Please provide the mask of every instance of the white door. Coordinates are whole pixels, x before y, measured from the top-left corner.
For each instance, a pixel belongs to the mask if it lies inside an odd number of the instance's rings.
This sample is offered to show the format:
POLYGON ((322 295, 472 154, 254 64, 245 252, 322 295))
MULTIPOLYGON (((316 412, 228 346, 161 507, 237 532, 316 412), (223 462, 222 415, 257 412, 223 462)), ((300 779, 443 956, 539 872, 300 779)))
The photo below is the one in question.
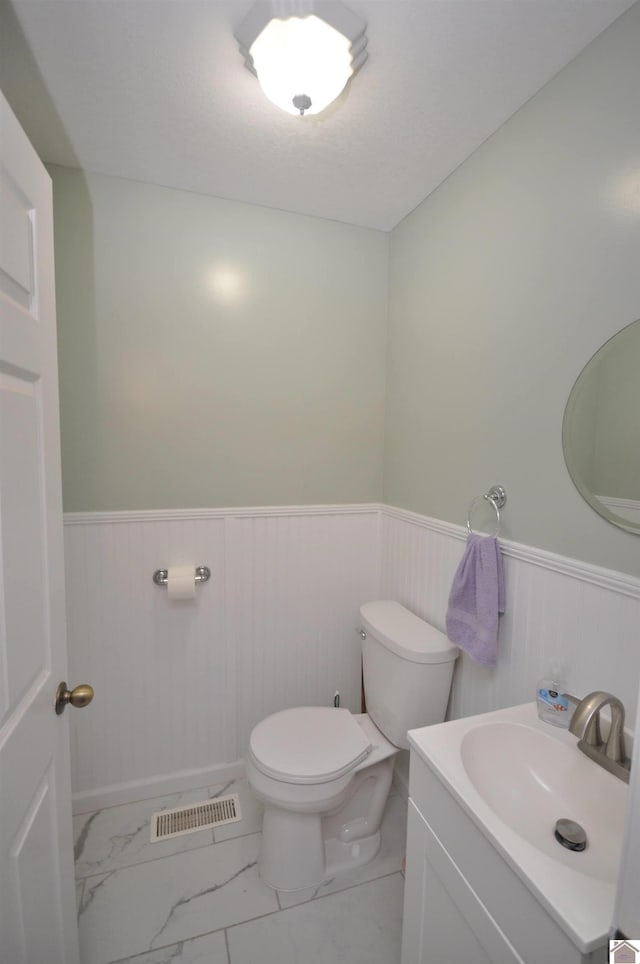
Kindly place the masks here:
POLYGON ((68 714, 57 716, 53 709, 58 683, 66 678, 64 593, 51 181, 0 92, 0 960, 5 964, 78 964, 78 952, 73 873, 69 765, 68 714))

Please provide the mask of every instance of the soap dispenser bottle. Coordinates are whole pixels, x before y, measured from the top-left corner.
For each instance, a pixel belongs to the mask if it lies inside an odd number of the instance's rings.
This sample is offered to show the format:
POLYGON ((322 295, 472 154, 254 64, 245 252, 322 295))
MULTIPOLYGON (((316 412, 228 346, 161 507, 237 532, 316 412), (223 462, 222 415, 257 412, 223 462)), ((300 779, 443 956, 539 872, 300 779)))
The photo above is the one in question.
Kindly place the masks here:
POLYGON ((568 728, 573 708, 566 694, 566 688, 562 681, 562 668, 560 664, 556 663, 550 666, 549 676, 540 680, 537 685, 536 698, 538 716, 546 722, 559 727, 568 728))

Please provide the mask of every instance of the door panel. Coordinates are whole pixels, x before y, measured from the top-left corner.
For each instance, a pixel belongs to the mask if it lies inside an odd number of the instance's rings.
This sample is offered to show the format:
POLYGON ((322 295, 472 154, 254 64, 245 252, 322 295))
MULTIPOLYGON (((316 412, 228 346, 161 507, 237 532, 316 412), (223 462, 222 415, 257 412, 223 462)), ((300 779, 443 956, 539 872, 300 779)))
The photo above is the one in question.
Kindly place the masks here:
POLYGON ((10 849, 10 875, 11 879, 10 898, 13 904, 11 908, 12 916, 22 922, 22 926, 15 931, 23 938, 23 947, 15 949, 9 960, 25 959, 29 961, 48 961, 51 951, 51 937, 56 935, 59 912, 57 901, 51 897, 58 891, 58 880, 56 875, 55 832, 54 792, 49 769, 27 812, 10 849), (39 919, 37 928, 23 925, 35 916, 39 919), (43 865, 47 874, 42 874, 43 865))
POLYGON ((6 697, 8 710, 14 709, 43 668, 50 669, 49 637, 44 610, 45 595, 42 562, 45 557, 42 510, 44 491, 39 450, 39 429, 41 422, 39 387, 35 382, 0 373, 0 509, 2 513, 2 528, 0 532, 0 558, 2 562, 2 581, 0 589, 4 603, 2 632, 7 676, 6 697))
POLYGON ((32 210, 28 201, 6 168, 0 168, 0 223, 3 227, 0 233, 0 287, 19 304, 28 310, 32 308, 32 299, 34 292, 34 248, 32 210))
POLYGON ((72 853, 68 732, 68 718, 54 713, 55 688, 66 675, 63 561, 51 181, 5 101, 0 94, 0 959, 8 964, 78 964, 72 853))

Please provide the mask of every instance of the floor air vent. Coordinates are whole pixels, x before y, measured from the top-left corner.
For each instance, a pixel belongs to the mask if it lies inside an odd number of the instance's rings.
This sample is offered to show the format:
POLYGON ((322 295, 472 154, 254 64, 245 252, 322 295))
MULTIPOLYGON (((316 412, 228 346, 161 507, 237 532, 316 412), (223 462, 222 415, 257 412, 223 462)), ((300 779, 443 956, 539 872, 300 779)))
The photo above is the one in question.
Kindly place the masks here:
POLYGON ((234 822, 242 819, 238 794, 211 799, 204 802, 154 813, 151 818, 151 828, 150 841, 155 842, 234 822))

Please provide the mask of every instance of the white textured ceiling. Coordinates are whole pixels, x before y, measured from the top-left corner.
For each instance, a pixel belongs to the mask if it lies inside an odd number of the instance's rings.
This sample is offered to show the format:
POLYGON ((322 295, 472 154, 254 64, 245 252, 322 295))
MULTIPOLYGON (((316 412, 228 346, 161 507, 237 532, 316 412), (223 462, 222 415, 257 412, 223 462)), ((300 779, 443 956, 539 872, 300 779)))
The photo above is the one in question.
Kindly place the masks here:
POLYGON ((253 0, 0 0, 5 3, 1 25, 0 84, 44 161, 387 230, 391 229, 498 127, 630 5, 633 0, 350 0, 349 6, 368 22, 369 60, 339 100, 322 115, 300 119, 282 113, 265 99, 255 78, 245 69, 232 33, 253 0))

